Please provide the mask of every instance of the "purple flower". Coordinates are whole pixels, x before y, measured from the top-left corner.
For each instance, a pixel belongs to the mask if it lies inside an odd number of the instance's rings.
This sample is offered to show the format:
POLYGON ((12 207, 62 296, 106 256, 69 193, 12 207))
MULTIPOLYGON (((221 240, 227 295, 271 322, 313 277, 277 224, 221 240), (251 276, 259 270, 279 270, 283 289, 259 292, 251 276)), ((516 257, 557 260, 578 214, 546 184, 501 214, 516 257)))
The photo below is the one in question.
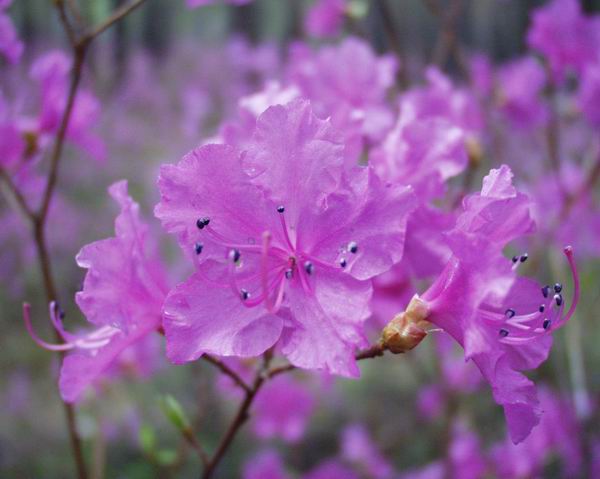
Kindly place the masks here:
POLYGON ((548 120, 548 109, 543 101, 542 96, 546 83, 546 73, 538 61, 530 57, 526 57, 511 62, 501 67, 498 72, 497 77, 500 109, 516 129, 531 129, 542 125, 548 120))
POLYGON ((527 35, 527 43, 533 49, 542 53, 548 62, 555 81, 562 82, 567 72, 572 71, 580 74, 587 63, 597 58, 600 39, 600 24, 597 18, 587 18, 581 10, 580 3, 576 0, 554 0, 532 12, 530 28, 527 35))
POLYGON ((443 272, 419 300, 427 311, 424 318, 445 330, 465 349, 465 358, 473 360, 491 386, 496 402, 503 405, 511 437, 515 443, 521 442, 539 421, 540 411, 534 384, 521 371, 536 368, 547 358, 552 341, 551 332, 562 326, 573 314, 579 295, 579 283, 570 246, 565 251, 574 275, 573 300, 568 312, 564 313, 565 304, 560 283, 542 288, 532 280, 515 277, 516 267, 527 259, 527 255, 515 256, 511 262, 500 253, 508 242, 533 230, 534 226, 529 213, 529 199, 511 186, 512 173, 508 167, 503 166, 488 175, 484 180, 481 194, 475 194, 465 198, 461 214, 454 229, 447 234, 453 255, 443 272))
POLYGON ((487 468, 479 440, 476 434, 468 430, 462 422, 458 421, 453 425, 452 436, 448 451, 449 466, 451 470, 450 477, 459 477, 465 479, 478 479, 484 476, 487 468))
POLYGON ((330 459, 323 462, 307 473, 303 477, 303 479, 338 479, 342 478, 347 479, 360 479, 360 476, 350 468, 335 459, 330 459))
POLYGON ((97 326, 95 330, 80 335, 66 332, 62 324, 62 314, 56 302, 50 304, 50 316, 54 326, 66 342, 59 345, 49 344, 38 338, 32 329, 29 317, 29 305, 24 305, 24 316, 28 330, 35 341, 47 349, 61 351, 72 351, 63 361, 60 378, 60 389, 63 399, 68 402, 78 401, 87 387, 116 372, 115 367, 133 369, 140 375, 147 374, 153 363, 158 345, 153 335, 160 327, 162 303, 168 289, 164 282, 165 274, 156 257, 156 252, 150 243, 147 232, 147 226, 140 221, 138 212, 139 206, 127 195, 127 182, 121 181, 112 185, 109 190, 111 195, 120 205, 121 211, 115 222, 116 237, 95 242, 84 247, 77 256, 79 266, 89 269, 84 280, 83 291, 76 294, 76 302, 89 321, 97 326))
POLYGON ((11 63, 17 63, 22 55, 24 48, 23 42, 19 40, 16 29, 9 16, 5 12, 12 2, 12 0, 2 0, 0 3, 0 55, 2 55, 11 63))
POLYGON ((410 188, 383 184, 370 168, 344 168, 343 149, 329 123, 314 116, 307 101, 296 101, 284 106, 273 106, 260 116, 251 143, 242 151, 227 145, 208 145, 192 151, 176 165, 163 165, 159 179, 161 200, 154 211, 167 231, 176 234, 181 245, 197 264, 197 271, 191 278, 171 291, 164 306, 164 325, 167 341, 167 355, 175 363, 195 360, 204 353, 245 357, 259 355, 277 343, 282 354, 298 367, 323 370, 347 376, 357 376, 359 372, 354 359, 354 350, 364 344, 363 326, 369 315, 368 303, 372 289, 370 279, 388 269, 402 257, 406 217, 415 204, 410 188))
POLYGON ((0 166, 10 169, 19 163, 25 152, 26 144, 21 133, 9 114, 8 108, 0 92, 0 166))
POLYGON ((315 408, 315 402, 311 393, 298 381, 288 376, 282 375, 270 381, 261 389, 256 398, 254 406, 254 413, 253 430, 257 437, 264 439, 278 437, 288 442, 296 442, 303 437, 307 423, 315 408))
POLYGON ((600 60, 587 65, 582 74, 578 95, 578 100, 579 106, 588 122, 595 127, 600 127, 600 60))
POLYGON ((375 479, 386 479, 392 477, 393 473, 393 469, 391 465, 383 456, 378 449, 377 445, 373 442, 366 428, 360 424, 354 424, 345 428, 342 434, 342 456, 347 460, 363 470, 366 476, 375 479))
POLYGON ((580 429, 576 419, 573 407, 568 401, 553 393, 548 388, 541 388, 540 393, 541 406, 544 412, 539 425, 526 440, 516 446, 507 440, 492 447, 491 456, 497 476, 501 478, 526 477, 538 477, 542 475, 544 467, 553 457, 553 453, 558 453, 561 459, 563 477, 578 477, 581 472, 583 462, 580 429))
MULTIPOLYGON (((71 67, 71 61, 63 51, 56 50, 45 54, 36 60, 32 65, 30 74, 32 78, 38 82, 41 90, 41 107, 37 120, 36 133, 40 135, 55 135, 58 131, 68 96, 69 82, 69 74, 71 67)), ((97 123, 100 112, 100 102, 89 90, 80 89, 76 96, 66 135, 68 140, 82 149, 99 161, 105 159, 106 155, 105 146, 101 139, 90 130, 97 123)))
POLYGON ((278 453, 274 450, 263 450, 253 457, 243 466, 242 479, 289 479, 290 475, 286 471, 282 460, 278 453))
POLYGON ((346 0, 317 0, 310 8, 305 18, 305 29, 311 35, 317 37, 327 37, 337 35, 343 25, 346 7, 346 0))

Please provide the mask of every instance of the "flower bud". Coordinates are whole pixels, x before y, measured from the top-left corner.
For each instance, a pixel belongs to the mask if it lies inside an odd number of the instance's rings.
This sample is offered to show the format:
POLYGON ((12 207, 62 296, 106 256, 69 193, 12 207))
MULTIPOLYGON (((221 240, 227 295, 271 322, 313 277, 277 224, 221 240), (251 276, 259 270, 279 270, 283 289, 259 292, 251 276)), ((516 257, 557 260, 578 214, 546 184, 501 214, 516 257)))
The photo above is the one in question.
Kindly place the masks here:
POLYGON ((417 346, 427 334, 425 330, 428 324, 426 320, 429 313, 427 303, 422 300, 417 294, 411 300, 405 312, 397 314, 385 327, 382 333, 382 342, 385 347, 394 354, 398 354, 406 352, 417 346))

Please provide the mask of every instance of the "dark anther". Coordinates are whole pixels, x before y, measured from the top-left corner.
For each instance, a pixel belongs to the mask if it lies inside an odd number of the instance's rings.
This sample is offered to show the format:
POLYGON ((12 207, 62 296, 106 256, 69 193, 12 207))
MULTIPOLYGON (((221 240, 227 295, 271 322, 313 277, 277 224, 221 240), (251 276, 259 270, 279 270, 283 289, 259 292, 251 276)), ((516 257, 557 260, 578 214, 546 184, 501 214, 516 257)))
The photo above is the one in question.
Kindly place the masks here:
POLYGON ((210 223, 210 218, 206 217, 202 217, 197 220, 196 225, 199 228, 197 229, 202 229, 210 223))
POLYGON ((64 311, 59 306, 58 311, 58 313, 59 319, 63 320, 64 319, 66 315, 64 311))
POLYGON ((550 287, 551 286, 547 285, 541 288, 543 289, 541 289, 543 296, 546 298, 548 298, 549 294, 549 291, 550 287))
POLYGON ((241 289, 240 293, 242 300, 247 300, 249 298, 250 294, 247 290, 243 289, 241 289))
POLYGON ((505 316, 509 318, 511 318, 515 316, 515 314, 516 314, 514 309, 513 309, 510 308, 505 311, 505 316))
POLYGON ((551 323, 552 322, 548 319, 545 319, 543 322, 543 329, 546 330, 548 329, 551 323))
POLYGON ((282 205, 281 205, 277 207, 277 212, 282 213, 284 213, 285 209, 286 208, 282 205))
POLYGON ((203 249, 203 244, 199 242, 197 242, 196 244, 195 242, 194 249, 196 254, 199 255, 202 253, 203 249))
POLYGON ((561 294, 556 294, 554 295, 554 299, 555 301, 557 306, 561 306, 563 301, 563 298, 561 294))
POLYGON ((509 331, 505 329, 500 329, 499 331, 499 335, 504 338, 508 336, 509 335, 509 331))
POLYGON ((513 263, 517 263, 519 259, 519 256, 516 255, 512 257, 512 261, 513 263))
POLYGON ((305 272, 306 270, 307 274, 312 275, 314 272, 314 266, 312 262, 308 261, 307 260, 304 264, 305 272))
POLYGON ((554 288, 555 293, 561 293, 562 289, 563 288, 561 283, 555 283, 553 288, 554 288))
POLYGON ((285 276, 287 279, 291 279, 293 276, 293 269, 287 269, 285 272, 285 276))
POLYGON ((238 262, 241 256, 241 254, 239 250, 235 249, 231 249, 229 252, 229 259, 236 263, 238 262))
POLYGON ((348 251, 353 254, 356 254, 358 250, 358 245, 355 241, 351 241, 348 245, 348 251))
POLYGON ((526 253, 520 256, 520 262, 523 263, 528 260, 528 254, 526 253))
POLYGON ((540 305, 539 310, 540 313, 543 313, 545 310, 545 305, 541 304, 543 305, 540 305))
POLYGON ((347 262, 345 258, 342 258, 339 263, 342 268, 345 268, 347 266, 347 262))

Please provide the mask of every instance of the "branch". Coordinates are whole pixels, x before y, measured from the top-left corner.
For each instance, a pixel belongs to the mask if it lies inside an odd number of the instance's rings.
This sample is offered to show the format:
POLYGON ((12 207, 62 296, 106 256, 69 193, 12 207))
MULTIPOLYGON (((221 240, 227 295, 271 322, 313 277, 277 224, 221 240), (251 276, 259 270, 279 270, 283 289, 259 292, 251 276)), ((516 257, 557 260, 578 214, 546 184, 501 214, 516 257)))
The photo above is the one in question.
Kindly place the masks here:
POLYGON ((397 29, 395 25, 394 16, 390 7, 386 0, 379 0, 378 5, 380 10, 385 33, 390 47, 399 61, 399 65, 397 77, 399 83, 402 88, 406 88, 409 82, 407 75, 407 63, 405 60, 403 50, 399 42, 399 37, 397 29))
MULTIPOLYGON (((355 361, 360 361, 365 359, 369 359, 382 356, 384 355, 386 349, 381 343, 377 343, 364 350, 357 352, 355 356, 355 361)), ((270 369, 267 373, 268 378, 272 378, 277 375, 291 371, 297 369, 297 367, 291 364, 281 366, 270 369)))
POLYGON ((109 28, 115 23, 122 19, 134 10, 143 4, 145 0, 134 0, 129 3, 118 8, 104 21, 98 25, 90 29, 82 38, 80 42, 89 42, 109 28))
POLYGON ((9 174, 0 166, 0 179, 4 181, 15 200, 17 204, 22 211, 31 221, 34 216, 34 213, 30 208, 23 194, 19 190, 12 180, 9 174))
POLYGON ((207 454, 194 433, 191 428, 186 428, 181 431, 183 437, 191 448, 196 452, 202 463, 205 467, 209 464, 209 458, 207 454))
POLYGON ((203 359, 216 367, 229 377, 241 388, 247 393, 251 392, 251 387, 232 369, 220 360, 214 357, 207 354, 203 354, 202 359, 203 359))

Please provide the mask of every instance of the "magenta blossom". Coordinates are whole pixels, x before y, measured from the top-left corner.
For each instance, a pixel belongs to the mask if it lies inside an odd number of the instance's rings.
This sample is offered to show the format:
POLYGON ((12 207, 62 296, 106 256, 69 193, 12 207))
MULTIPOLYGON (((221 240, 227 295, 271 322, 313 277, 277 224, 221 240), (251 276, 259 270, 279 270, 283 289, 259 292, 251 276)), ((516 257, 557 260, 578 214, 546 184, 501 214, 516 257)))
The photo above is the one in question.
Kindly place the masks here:
POLYGON ((376 445, 371 438, 366 428, 360 424, 354 424, 345 428, 342 434, 342 456, 357 467, 358 469, 363 471, 367 477, 374 479, 387 479, 393 477, 393 469, 391 465, 383 456, 376 445))
POLYGON ((600 127, 600 58, 597 62, 587 65, 582 74, 578 95, 578 100, 579 106, 588 122, 597 128, 600 127))
MULTIPOLYGON (((42 143, 47 142, 47 136, 55 135, 58 131, 68 96, 69 84, 69 74, 71 67, 71 60, 63 51, 56 50, 47 53, 36 60, 31 67, 30 76, 40 84, 41 102, 40 110, 34 126, 34 132, 42 137, 42 143)), ((102 141, 92 130, 98 121, 100 112, 100 102, 89 90, 80 89, 76 96, 66 135, 67 139, 97 160, 104 160, 106 156, 105 146, 102 141)))
POLYGON ((17 63, 22 55, 24 48, 24 44, 19 38, 16 30, 12 21, 5 11, 9 7, 13 0, 0 0, 0 55, 4 56, 10 63, 17 63))
POLYGON ((305 18, 305 29, 311 35, 317 37, 327 37, 337 35, 340 31, 343 24, 346 11, 346 0, 317 0, 310 8, 305 18))
POLYGON ((370 167, 345 168, 343 148, 329 122, 315 118, 307 101, 295 101, 285 106, 273 106, 259 117, 252 140, 243 151, 228 145, 208 145, 192 151, 177 164, 162 166, 159 180, 161 200, 154 211, 167 231, 176 234, 181 245, 195 260, 198 269, 191 278, 171 291, 164 306, 164 325, 167 341, 167 355, 175 364, 195 360, 204 353, 245 357, 258 355, 275 345, 296 366, 349 376, 360 374, 354 359, 355 348, 365 345, 363 326, 370 314, 368 304, 372 289, 370 279, 388 269, 401 259, 407 215, 415 205, 411 188, 382 183, 370 167))
POLYGON ((542 53, 548 62, 555 81, 562 82, 566 74, 570 71, 580 73, 588 62, 594 61, 598 55, 598 47, 600 40, 600 24, 598 18, 588 18, 583 14, 580 4, 577 0, 554 0, 535 10, 532 15, 530 28, 527 35, 528 46, 542 53))
POLYGON ((574 298, 566 315, 561 283, 542 288, 532 280, 515 276, 516 267, 527 259, 527 255, 515 256, 512 263, 501 254, 503 247, 512 240, 533 230, 529 200, 512 186, 512 173, 506 165, 488 174, 484 181, 481 193, 466 197, 463 203, 463 213, 459 216, 455 228, 446 235, 453 254, 445 269, 434 283, 419 299, 427 310, 426 319, 447 332, 464 348, 466 359, 472 359, 491 386, 496 402, 503 405, 511 437, 515 443, 521 442, 539 421, 540 411, 534 384, 520 371, 537 368, 547 357, 552 343, 551 332, 562 326, 572 316, 579 297, 579 285, 571 248, 564 249, 574 276, 574 298))
POLYGON ((281 375, 266 384, 257 395, 254 407, 254 419, 252 428, 257 437, 264 439, 278 437, 290 443, 299 441, 304 435, 307 423, 315 408, 315 402, 312 395, 302 383, 288 376, 281 375))
POLYGON ((290 475, 286 472, 284 464, 279 454, 274 450, 269 449, 260 452, 249 460, 243 467, 242 475, 242 479, 289 479, 290 475))
POLYGON ((162 267, 156 258, 155 248, 150 244, 146 225, 139 220, 139 206, 127 195, 127 182, 121 181, 112 185, 109 190, 111 195, 120 205, 121 211, 115 222, 116 237, 95 242, 84 247, 77 256, 78 265, 88 269, 84 282, 83 290, 76 295, 77 303, 89 322, 96 325, 98 329, 82 334, 73 334, 66 331, 62 324, 62 314, 56 302, 50 304, 50 316, 54 326, 66 342, 59 345, 49 344, 38 338, 32 329, 29 317, 29 305, 24 306, 26 326, 34 340, 44 348, 59 351, 74 351, 66 356, 62 366, 60 378, 60 389, 63 399, 68 402, 78 401, 87 387, 123 368, 145 375, 154 362, 158 345, 155 338, 151 336, 160 326, 162 304, 168 290, 164 282, 165 275, 162 267))

